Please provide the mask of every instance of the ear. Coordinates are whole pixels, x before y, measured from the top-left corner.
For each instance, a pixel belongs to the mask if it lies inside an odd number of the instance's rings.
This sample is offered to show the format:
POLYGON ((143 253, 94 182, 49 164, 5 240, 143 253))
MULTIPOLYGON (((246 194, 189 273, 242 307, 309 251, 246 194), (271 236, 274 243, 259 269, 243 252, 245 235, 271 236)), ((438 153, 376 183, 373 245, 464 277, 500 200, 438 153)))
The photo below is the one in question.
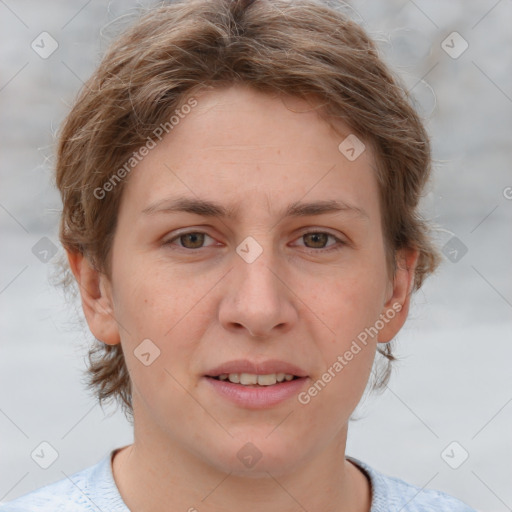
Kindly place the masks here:
POLYGON ((403 326, 408 316, 411 295, 414 281, 415 270, 420 252, 416 249, 400 249, 396 254, 397 266, 392 285, 392 289, 382 311, 381 318, 385 326, 379 331, 377 339, 379 343, 386 343, 392 340, 403 326))
POLYGON ((107 276, 94 268, 83 254, 67 251, 68 261, 72 272, 79 286, 83 310, 89 327, 95 338, 109 345, 115 345, 120 343, 120 339, 118 325, 114 315, 111 286, 111 284, 107 276))

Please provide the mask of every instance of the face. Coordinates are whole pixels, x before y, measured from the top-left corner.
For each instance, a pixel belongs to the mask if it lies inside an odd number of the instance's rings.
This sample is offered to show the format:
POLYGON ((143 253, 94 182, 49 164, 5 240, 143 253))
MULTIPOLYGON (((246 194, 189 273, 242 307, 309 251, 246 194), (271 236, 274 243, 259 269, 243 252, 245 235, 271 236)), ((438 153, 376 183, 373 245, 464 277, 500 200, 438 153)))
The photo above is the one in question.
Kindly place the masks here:
POLYGON ((186 453, 221 470, 254 475, 268 471, 277 474, 293 469, 345 439, 347 422, 362 395, 370 373, 378 341, 389 341, 404 323, 411 275, 398 272, 394 282, 387 272, 374 158, 368 144, 358 159, 348 159, 338 146, 352 132, 341 123, 335 132, 305 101, 262 94, 239 85, 196 94, 197 106, 134 168, 124 188, 112 250, 112 280, 101 279, 101 300, 112 315, 86 312, 92 332, 106 343, 121 343, 133 384, 136 439, 186 453), (386 314, 378 335, 360 336, 386 314), (262 456, 253 468, 249 458, 262 456))

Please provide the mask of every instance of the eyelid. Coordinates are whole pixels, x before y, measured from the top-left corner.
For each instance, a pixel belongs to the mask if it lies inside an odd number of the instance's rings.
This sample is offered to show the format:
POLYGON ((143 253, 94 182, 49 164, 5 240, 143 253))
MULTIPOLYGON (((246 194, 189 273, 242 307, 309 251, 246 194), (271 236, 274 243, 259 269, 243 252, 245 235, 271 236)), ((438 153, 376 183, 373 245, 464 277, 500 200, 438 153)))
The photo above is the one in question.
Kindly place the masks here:
POLYGON ((348 245, 348 242, 344 240, 338 236, 326 230, 321 228, 307 228, 307 230, 301 232, 297 238, 297 240, 308 234, 325 234, 335 239, 336 243, 326 247, 327 248, 317 248, 319 249, 304 247, 306 246, 302 245, 307 251, 316 253, 327 252, 339 249, 344 246, 348 245))
MULTIPOLYGON (((185 229, 187 230, 177 232, 170 238, 164 238, 163 245, 171 245, 171 243, 183 236, 190 234, 203 234, 213 240, 215 240, 213 236, 210 235, 206 232, 200 229, 185 229)), ((188 249, 184 247, 177 246, 178 248, 183 249, 189 251, 198 251, 198 249, 188 249)), ((201 247, 201 249, 205 247, 201 247)), ((206 246, 209 247, 211 246, 206 246)))
MULTIPOLYGON (((335 239, 336 243, 324 248, 309 248, 302 245, 308 252, 319 253, 324 253, 335 250, 338 250, 347 245, 349 245, 349 242, 332 233, 324 228, 307 227, 302 229, 295 240, 297 240, 308 234, 325 234, 335 239)), ((206 232, 200 229, 191 229, 185 228, 185 231, 179 231, 170 238, 163 241, 163 245, 175 245, 171 243, 187 234, 203 234, 215 241, 214 238, 206 232)), ((177 245, 175 246, 179 249, 189 252, 197 252, 201 249, 213 246, 214 244, 208 246, 204 246, 196 249, 191 249, 177 245)))

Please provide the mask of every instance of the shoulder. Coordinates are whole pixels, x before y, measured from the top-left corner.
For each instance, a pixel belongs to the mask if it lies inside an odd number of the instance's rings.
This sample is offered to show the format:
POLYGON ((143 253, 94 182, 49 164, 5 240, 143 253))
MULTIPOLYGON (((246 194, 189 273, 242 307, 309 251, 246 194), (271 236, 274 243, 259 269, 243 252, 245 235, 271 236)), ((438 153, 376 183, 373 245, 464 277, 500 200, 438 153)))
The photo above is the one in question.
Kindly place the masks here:
POLYGON ((408 483, 401 479, 383 474, 361 461, 352 457, 346 457, 366 473, 371 482, 372 490, 372 507, 370 512, 477 512, 460 500, 442 491, 429 489, 423 489, 415 485, 408 483))
POLYGON ((112 512, 124 512, 128 509, 121 500, 114 483, 110 467, 111 453, 96 464, 61 480, 47 485, 15 499, 4 503, 0 503, 0 512, 97 512, 98 508, 112 512))
POLYGON ((92 468, 88 468, 58 482, 47 485, 6 503, 0 504, 0 512, 43 512, 72 510, 79 512, 92 510, 89 504, 88 494, 90 494, 89 481, 92 468))

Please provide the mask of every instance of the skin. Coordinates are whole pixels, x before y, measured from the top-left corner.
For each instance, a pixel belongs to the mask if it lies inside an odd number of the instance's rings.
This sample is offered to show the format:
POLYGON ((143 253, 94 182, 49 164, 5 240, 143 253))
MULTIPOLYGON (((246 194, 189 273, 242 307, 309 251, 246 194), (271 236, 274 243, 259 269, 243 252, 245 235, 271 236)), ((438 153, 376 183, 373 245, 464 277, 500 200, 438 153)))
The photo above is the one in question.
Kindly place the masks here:
POLYGON ((80 285, 83 307, 88 324, 96 338, 108 344, 121 343, 133 383, 134 443, 118 451, 113 461, 114 478, 127 507, 139 511, 188 510, 194 508, 202 512, 239 510, 241 502, 245 512, 272 510, 370 511, 371 494, 368 479, 356 466, 344 459, 348 421, 365 391, 378 343, 390 341, 406 321, 417 251, 409 250, 397 253, 399 264, 394 277, 387 272, 374 159, 370 146, 354 161, 349 161, 337 148, 351 130, 339 122, 336 131, 301 99, 267 95, 239 85, 196 94, 198 105, 134 168, 124 188, 112 250, 111 278, 94 270, 80 254, 69 254, 70 265, 80 285), (281 359, 303 368, 309 376, 305 391, 345 352, 360 332, 373 324, 396 303, 402 308, 307 406, 293 398, 267 409, 253 410, 232 404, 211 390, 202 377, 213 367, 233 359, 281 359), (180 195, 206 199, 240 209, 233 219, 212 218, 184 212, 141 213, 151 204, 180 195), (293 201, 342 200, 365 211, 363 217, 349 211, 286 219, 279 213, 293 201), (147 367, 133 353, 142 340, 150 338, 161 354, 147 367), (249 235, 261 246, 263 253, 250 264, 234 250, 249 235), (256 466, 244 467, 236 454, 249 441, 263 454, 256 466), (177 236, 187 232, 202 232, 208 235, 198 239, 177 236), (315 239, 304 233, 327 233, 335 237, 315 239))

